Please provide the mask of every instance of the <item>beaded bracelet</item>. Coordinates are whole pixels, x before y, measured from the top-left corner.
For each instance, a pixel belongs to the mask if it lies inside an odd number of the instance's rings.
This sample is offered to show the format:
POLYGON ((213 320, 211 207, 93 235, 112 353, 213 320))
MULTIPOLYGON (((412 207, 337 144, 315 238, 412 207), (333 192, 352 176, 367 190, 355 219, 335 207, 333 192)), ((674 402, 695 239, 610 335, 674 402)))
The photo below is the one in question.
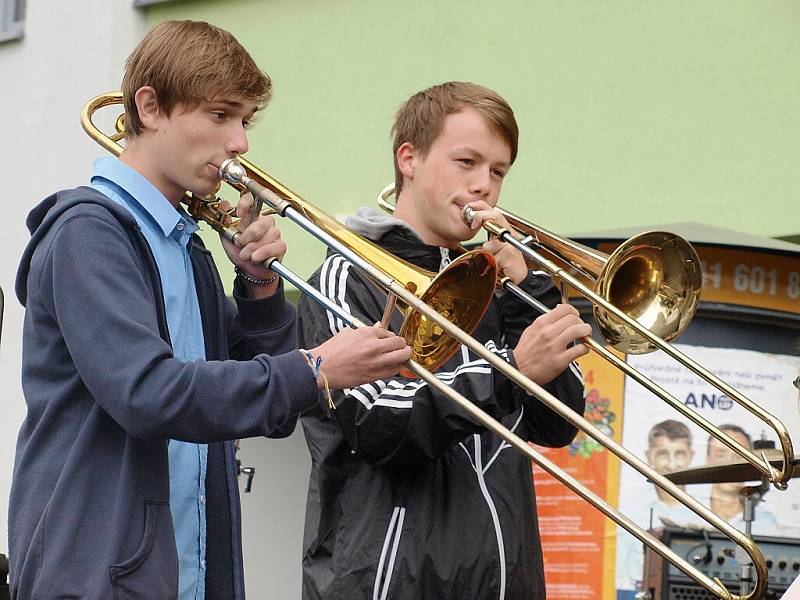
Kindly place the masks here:
POLYGON ((266 279, 258 279, 250 275, 245 272, 238 266, 234 266, 234 270, 237 277, 253 285, 259 286, 273 283, 278 277, 278 274, 276 273, 266 279))

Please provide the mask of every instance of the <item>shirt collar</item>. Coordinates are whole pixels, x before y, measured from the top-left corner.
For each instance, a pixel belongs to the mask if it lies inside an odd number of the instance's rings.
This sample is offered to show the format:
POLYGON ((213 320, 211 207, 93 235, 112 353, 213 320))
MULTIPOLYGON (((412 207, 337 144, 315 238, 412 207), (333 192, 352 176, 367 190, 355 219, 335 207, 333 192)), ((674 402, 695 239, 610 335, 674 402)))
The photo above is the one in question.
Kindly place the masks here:
POLYGON ((176 209, 156 187, 141 174, 115 157, 102 157, 95 160, 93 166, 92 183, 97 179, 103 179, 113 184, 123 192, 127 202, 137 205, 150 217, 166 237, 177 235, 181 237, 189 235, 198 229, 194 220, 181 208, 176 209))

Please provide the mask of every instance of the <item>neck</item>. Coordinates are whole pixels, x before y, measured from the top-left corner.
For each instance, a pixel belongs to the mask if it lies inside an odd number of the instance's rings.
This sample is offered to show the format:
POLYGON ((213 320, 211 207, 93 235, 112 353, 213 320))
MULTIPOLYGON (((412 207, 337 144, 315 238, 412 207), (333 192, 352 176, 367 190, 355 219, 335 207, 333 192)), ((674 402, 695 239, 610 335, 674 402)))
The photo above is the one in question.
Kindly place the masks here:
MULTIPOLYGON (((664 490, 656 486, 657 498, 669 507, 674 507, 681 504, 677 499, 664 490)), ((684 486, 678 486, 682 491, 685 489, 684 486)))
POLYGON ((729 520, 741 512, 743 508, 741 499, 738 493, 730 493, 713 486, 712 490, 711 503, 710 509, 716 514, 724 519, 729 520))
POLYGON ((164 178, 157 164, 154 164, 151 158, 151 153, 141 143, 137 143, 138 138, 133 138, 127 145, 120 155, 119 160, 140 174, 162 193, 171 204, 176 208, 180 205, 180 202, 185 192, 168 183, 164 178))
POLYGON ((425 244, 430 245, 455 249, 461 245, 458 240, 450 240, 442 237, 429 230, 424 224, 424 221, 420 218, 417 205, 412 196, 412 192, 405 186, 398 196, 396 205, 393 216, 403 221, 411 227, 425 244))

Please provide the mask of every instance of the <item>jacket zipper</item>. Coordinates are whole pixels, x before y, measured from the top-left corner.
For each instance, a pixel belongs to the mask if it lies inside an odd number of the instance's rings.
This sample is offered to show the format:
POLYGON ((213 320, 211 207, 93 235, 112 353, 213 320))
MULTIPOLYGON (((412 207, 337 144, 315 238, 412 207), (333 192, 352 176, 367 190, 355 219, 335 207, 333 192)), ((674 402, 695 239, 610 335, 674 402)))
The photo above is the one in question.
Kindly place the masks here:
POLYGON ((403 523, 406 510, 405 507, 395 506, 393 512, 384 542, 377 569, 375 582, 373 592, 373 600, 386 600, 391 579, 402 530, 403 523), (391 550, 388 566, 384 566, 390 544, 391 550))
POLYGON ((484 477, 481 454, 481 440, 480 435, 476 434, 474 436, 475 460, 475 469, 478 479, 479 485, 490 512, 495 530, 498 547, 498 555, 500 567, 500 587, 499 600, 505 600, 506 576, 506 571, 504 542, 498 514, 492 498, 488 490, 484 477))

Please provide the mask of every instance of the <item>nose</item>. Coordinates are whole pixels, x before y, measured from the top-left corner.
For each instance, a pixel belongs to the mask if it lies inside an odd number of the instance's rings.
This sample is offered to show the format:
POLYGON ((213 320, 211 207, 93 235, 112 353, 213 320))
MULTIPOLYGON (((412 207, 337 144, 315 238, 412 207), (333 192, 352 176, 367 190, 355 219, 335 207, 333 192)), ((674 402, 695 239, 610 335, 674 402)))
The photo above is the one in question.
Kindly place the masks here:
POLYGON ((475 169, 469 185, 469 190, 471 194, 483 198, 489 195, 491 188, 491 175, 489 169, 475 169))
POLYGON ((249 148, 246 129, 240 124, 233 124, 233 130, 226 144, 226 151, 228 155, 234 157, 241 154, 246 153, 249 148))
POLYGON ((684 466, 683 461, 684 459, 676 453, 670 453, 668 461, 668 470, 673 471, 683 466, 684 466))

